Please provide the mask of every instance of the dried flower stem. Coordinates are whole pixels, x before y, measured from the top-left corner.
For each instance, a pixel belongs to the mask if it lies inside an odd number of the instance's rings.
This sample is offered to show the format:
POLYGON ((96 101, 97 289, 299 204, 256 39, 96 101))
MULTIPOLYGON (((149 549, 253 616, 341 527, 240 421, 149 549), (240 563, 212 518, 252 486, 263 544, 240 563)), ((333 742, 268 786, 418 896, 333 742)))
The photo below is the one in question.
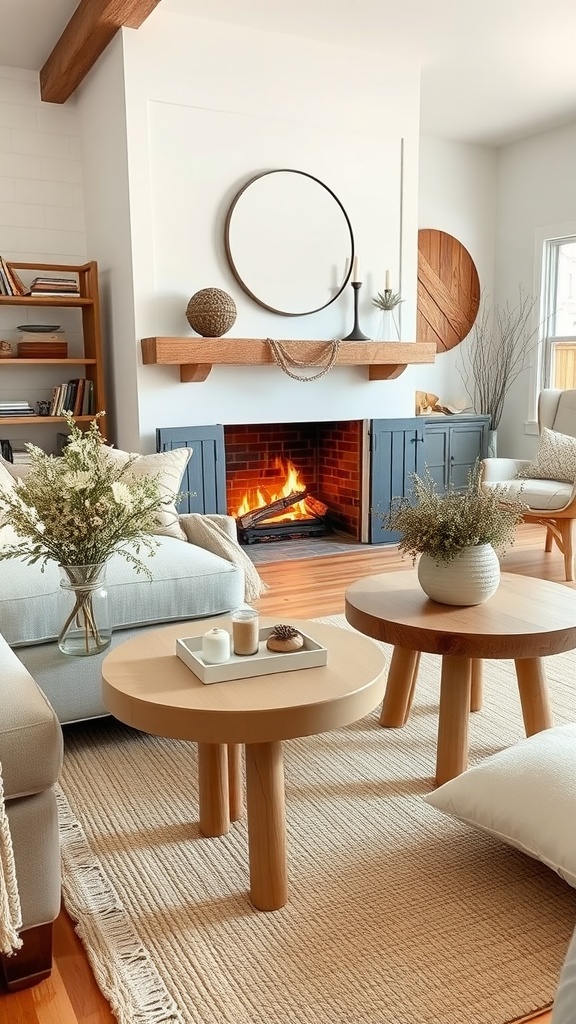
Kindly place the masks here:
POLYGON ((518 306, 491 306, 483 300, 469 339, 460 348, 462 364, 458 369, 476 413, 490 416, 489 429, 496 430, 501 420, 506 396, 515 381, 526 366, 539 334, 539 325, 533 326, 533 312, 538 301, 535 297, 526 296, 520 287, 518 306))

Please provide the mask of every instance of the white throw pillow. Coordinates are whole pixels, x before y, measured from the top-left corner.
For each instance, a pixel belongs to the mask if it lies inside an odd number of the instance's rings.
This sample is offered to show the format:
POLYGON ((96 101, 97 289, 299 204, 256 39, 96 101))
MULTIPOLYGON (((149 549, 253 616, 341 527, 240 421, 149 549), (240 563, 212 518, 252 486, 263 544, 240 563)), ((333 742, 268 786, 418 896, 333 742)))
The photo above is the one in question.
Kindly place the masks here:
POLYGON ((572 886, 576 887, 576 844, 574 840, 576 816, 576 724, 569 724, 542 731, 492 756, 428 794, 424 799, 438 809, 484 831, 549 866, 572 886))
MULTIPOLYGON (((0 547, 4 547, 18 542, 22 539, 15 531, 11 525, 1 525, 3 513, 2 504, 0 499, 0 547)), ((0 496, 2 491, 9 492, 16 486, 16 479, 5 466, 4 459, 0 464, 0 496)))
MULTIPOLYGON (((137 477, 148 475, 157 478, 162 499, 170 498, 174 499, 180 490, 183 474, 194 449, 187 447, 183 447, 160 453, 137 456, 130 469, 130 473, 137 477)), ((186 541, 187 537, 179 524, 177 511, 173 500, 172 503, 163 505, 157 513, 158 527, 153 533, 163 536, 169 536, 186 541)), ((132 457, 130 453, 114 448, 105 447, 106 456, 117 465, 123 466, 132 457)))
POLYGON ((547 479, 572 483, 576 482, 576 438, 558 432, 544 427, 540 436, 536 458, 520 471, 519 476, 530 479, 547 479))

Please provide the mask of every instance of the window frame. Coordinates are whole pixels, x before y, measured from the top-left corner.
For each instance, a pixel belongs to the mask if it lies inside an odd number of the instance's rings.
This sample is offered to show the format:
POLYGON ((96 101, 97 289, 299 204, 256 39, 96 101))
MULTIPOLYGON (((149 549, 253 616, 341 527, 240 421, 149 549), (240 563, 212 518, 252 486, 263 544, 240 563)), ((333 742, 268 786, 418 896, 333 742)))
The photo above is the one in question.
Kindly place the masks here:
POLYGON ((542 326, 540 371, 541 387, 548 388, 552 387, 553 352, 555 345, 565 342, 576 345, 576 328, 573 334, 556 335, 558 273, 559 255, 561 247, 566 244, 576 244, 576 233, 570 232, 565 234, 555 235, 544 240, 544 246, 542 262, 541 311, 541 321, 542 326))

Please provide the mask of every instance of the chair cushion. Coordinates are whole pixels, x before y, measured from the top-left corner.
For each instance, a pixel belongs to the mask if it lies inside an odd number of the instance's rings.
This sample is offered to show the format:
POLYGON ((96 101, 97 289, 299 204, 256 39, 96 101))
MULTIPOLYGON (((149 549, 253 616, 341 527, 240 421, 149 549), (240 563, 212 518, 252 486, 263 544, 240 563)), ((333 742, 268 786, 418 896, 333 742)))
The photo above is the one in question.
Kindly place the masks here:
POLYGON ((483 482, 483 489, 497 489, 502 496, 512 499, 517 498, 534 510, 540 511, 561 510, 568 504, 572 496, 573 486, 564 482, 553 480, 531 479, 516 479, 507 481, 499 481, 494 483, 483 482))
POLYGON ((427 795, 424 799, 436 808, 493 836, 551 867, 570 885, 576 887, 576 845, 574 841, 574 822, 576 818, 576 724, 571 723, 542 731, 490 757, 427 795))
MULTIPOLYGON (((164 452, 145 455, 134 456, 127 452, 114 448, 104 447, 105 454, 115 465, 124 466, 130 458, 134 459, 129 471, 134 477, 149 476, 157 477, 160 492, 163 499, 174 498, 180 490, 183 474, 194 449, 188 447, 182 447, 164 452)), ((186 541, 186 536, 179 524, 177 511, 174 502, 163 506, 157 513, 158 528, 153 532, 157 535, 167 536, 186 541)))
MULTIPOLYGON (((157 549, 153 555, 141 549, 139 557, 147 564, 153 576, 152 582, 140 574, 117 553, 108 560, 106 578, 109 597, 110 620, 113 628, 119 628, 178 620, 222 613, 242 604, 244 599, 244 573, 230 562, 198 546, 180 541, 172 537, 159 537, 157 549)), ((10 645, 14 647, 46 642, 57 638, 61 624, 59 610, 60 570, 54 562, 47 563, 43 572, 38 564, 30 566, 18 559, 0 560, 0 631, 10 645)))
POLYGON ((574 483, 576 479, 576 438, 544 427, 540 435, 539 444, 535 459, 521 470, 521 476, 528 478, 537 478, 574 483))
POLYGON ((560 394, 552 426, 555 431, 572 436, 576 434, 576 389, 566 389, 560 394))

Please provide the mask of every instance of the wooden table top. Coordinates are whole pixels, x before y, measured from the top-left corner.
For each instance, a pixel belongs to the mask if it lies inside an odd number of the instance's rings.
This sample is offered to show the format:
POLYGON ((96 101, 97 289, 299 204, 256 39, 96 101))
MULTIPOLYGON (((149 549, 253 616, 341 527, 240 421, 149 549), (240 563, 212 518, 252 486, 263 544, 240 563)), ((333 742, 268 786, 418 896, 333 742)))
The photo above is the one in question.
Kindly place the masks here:
MULTIPOLYGON (((220 617, 180 622, 141 634, 120 645, 107 655, 102 664, 104 704, 110 713, 127 724, 152 734, 207 743, 250 743, 269 742, 324 732, 355 721, 372 711, 384 696, 386 656, 372 641, 347 629, 305 620, 289 620, 292 625, 311 636, 328 649, 328 665, 209 684, 203 684, 176 655, 176 639, 201 635, 215 626, 231 629, 231 619, 220 617)), ((260 627, 276 625, 278 618, 260 617, 260 627)))
POLYGON ((502 573, 500 585, 494 595, 483 604, 466 607, 443 605, 429 599, 422 591, 415 570, 394 572, 361 578, 346 590, 346 616, 351 625, 367 635, 405 649, 478 658, 535 658, 558 653, 576 648, 576 591, 561 584, 517 574, 502 573))

